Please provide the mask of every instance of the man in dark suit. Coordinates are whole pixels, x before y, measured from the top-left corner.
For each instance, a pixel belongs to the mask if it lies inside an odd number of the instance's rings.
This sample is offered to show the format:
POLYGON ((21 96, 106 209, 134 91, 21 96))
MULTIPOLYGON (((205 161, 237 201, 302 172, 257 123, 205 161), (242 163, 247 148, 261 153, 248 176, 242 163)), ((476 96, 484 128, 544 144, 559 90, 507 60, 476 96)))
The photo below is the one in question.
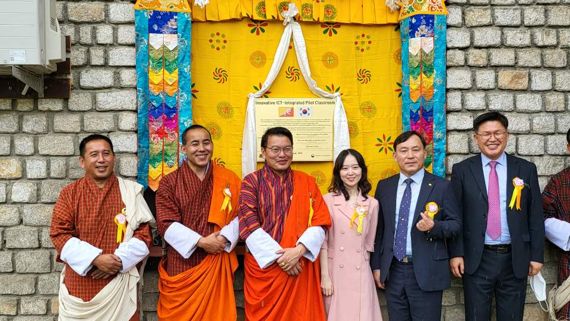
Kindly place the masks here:
POLYGON ((425 171, 424 162, 426 156, 425 141, 417 132, 409 131, 401 134, 394 142, 394 157, 400 168, 400 173, 378 183, 375 196, 380 204, 375 249, 371 259, 371 265, 377 286, 385 289, 390 320, 401 321, 421 320, 426 321, 439 321, 441 316, 442 291, 450 286, 450 274, 448 268, 449 256, 445 240, 458 234, 461 228, 457 204, 448 182, 425 171))
POLYGON ((477 117, 473 122, 474 138, 481 151, 480 155, 473 156, 453 166, 451 182, 460 208, 463 222, 462 235, 449 244, 452 257, 450 264, 453 274, 458 277, 463 277, 466 321, 478 321, 491 320, 491 309, 493 294, 495 295, 497 321, 512 321, 523 320, 523 314, 526 290, 527 276, 537 274, 542 267, 544 248, 544 224, 540 190, 538 183, 536 166, 528 161, 504 153, 508 139, 508 119, 499 112, 488 112, 477 117))

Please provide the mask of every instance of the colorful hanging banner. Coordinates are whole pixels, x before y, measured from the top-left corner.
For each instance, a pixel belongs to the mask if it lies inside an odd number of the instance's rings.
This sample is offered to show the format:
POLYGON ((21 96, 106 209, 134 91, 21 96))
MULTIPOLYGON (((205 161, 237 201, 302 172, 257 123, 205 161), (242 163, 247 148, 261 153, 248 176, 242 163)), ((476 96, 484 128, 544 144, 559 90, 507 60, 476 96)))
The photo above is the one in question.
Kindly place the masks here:
POLYGON ((446 23, 445 8, 442 1, 430 0, 434 7, 418 6, 415 13, 411 2, 401 8, 401 15, 400 30, 402 42, 402 121, 404 130, 414 130, 422 134, 426 141, 428 155, 425 161, 425 167, 434 174, 440 176, 445 176, 446 120, 445 114, 446 66, 446 23), (434 9, 433 13, 427 14, 418 13, 428 11, 434 9))
MULTIPOLYGON (((188 13, 180 12, 149 10, 135 10, 137 89, 138 119, 138 182, 156 191, 161 177, 176 169, 184 156, 180 149, 181 143, 180 135, 192 122, 191 95, 190 60, 191 40, 191 20, 188 13)), ((159 2, 158 9, 162 9, 159 2)))

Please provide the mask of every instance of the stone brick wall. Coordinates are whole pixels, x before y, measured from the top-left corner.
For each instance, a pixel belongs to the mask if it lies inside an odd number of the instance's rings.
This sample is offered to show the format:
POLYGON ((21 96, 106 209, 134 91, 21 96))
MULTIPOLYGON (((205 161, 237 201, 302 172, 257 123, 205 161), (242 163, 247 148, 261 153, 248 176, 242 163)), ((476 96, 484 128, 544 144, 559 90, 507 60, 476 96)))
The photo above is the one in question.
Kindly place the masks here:
MULTIPOLYGON (((118 157, 117 172, 126 177, 136 177, 136 90, 134 34, 134 16, 131 3, 127 1, 58 1, 58 16, 65 34, 72 38, 73 91, 70 100, 48 99, 39 100, 19 99, 0 99, 0 321, 55 320, 59 271, 62 266, 55 262, 55 253, 48 235, 51 210, 61 188, 70 181, 83 175, 77 160, 78 141, 89 133, 108 133, 113 141, 118 157)), ((570 158, 565 152, 565 133, 570 126, 570 75, 568 51, 570 47, 570 0, 451 0, 449 4, 448 59, 448 167, 477 151, 469 130, 474 116, 486 110, 500 110, 510 118, 512 131, 508 151, 537 163, 541 186, 545 185, 549 176, 570 165, 570 158)), ((444 321, 463 320, 461 282, 455 281, 452 288, 444 293, 444 321)), ((157 295, 156 273, 148 273, 146 278, 143 308, 148 311, 155 311, 157 295)), ((548 245, 544 274, 549 283, 555 279, 556 260, 553 249, 548 245)), ((546 320, 535 305, 532 294, 527 297, 526 320, 546 320)), ((149 312, 147 319, 156 320, 155 312, 149 312)))

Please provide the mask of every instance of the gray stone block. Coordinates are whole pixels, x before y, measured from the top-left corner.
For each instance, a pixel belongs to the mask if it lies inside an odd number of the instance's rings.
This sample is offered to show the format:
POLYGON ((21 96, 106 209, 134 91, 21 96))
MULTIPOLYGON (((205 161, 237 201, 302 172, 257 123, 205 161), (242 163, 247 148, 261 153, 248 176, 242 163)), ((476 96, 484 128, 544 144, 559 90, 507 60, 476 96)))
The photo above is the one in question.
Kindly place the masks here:
POLYGON ((529 133, 531 128, 530 124, 529 115, 522 113, 506 113, 505 115, 509 121, 509 132, 515 134, 525 133, 529 133))
POLYGON ((533 43, 537 46, 539 47, 556 46, 557 44, 557 39, 556 30, 552 29, 539 28, 537 29, 533 29, 532 32, 533 43))
POLYGON ((527 26, 539 26, 544 25, 545 21, 545 11, 544 7, 540 6, 536 6, 534 5, 532 6, 524 7, 523 10, 523 17, 524 25, 527 26))
POLYGON ((447 94, 447 111, 461 111, 462 109, 462 96, 460 91, 448 91, 447 94))
POLYGON ((519 90, 525 90, 528 88, 529 78, 528 71, 519 69, 505 69, 503 70, 499 70, 498 75, 498 89, 519 90))
POLYGON ((540 135, 520 135, 517 137, 518 141, 517 148, 518 154, 523 155, 542 155, 544 152, 544 136, 540 135))
MULTIPOLYGON (((135 31, 134 26, 130 25, 119 25, 117 31, 117 43, 123 45, 130 45, 135 44, 135 31)), ((448 25, 449 23, 449 19, 450 19, 448 14, 448 25)), ((448 11, 450 11, 449 8, 448 6, 448 11)))
POLYGON ((67 163, 65 158, 59 158, 54 157, 50 158, 50 177, 53 178, 65 178, 66 174, 67 167, 67 163))
POLYGON ((135 66, 136 56, 135 47, 113 47, 109 49, 108 57, 109 65, 112 66, 135 66))
POLYGON ((531 84, 530 88, 534 91, 543 91, 552 89, 552 75, 550 70, 539 69, 541 70, 531 70, 530 72, 531 84))
POLYGON ((554 72, 555 77, 555 84, 554 88, 559 91, 570 91, 570 70, 558 70, 554 72))
POLYGON ((53 205, 35 204, 30 205, 23 205, 23 224, 27 226, 50 226, 53 208, 53 205))
POLYGON ((78 38, 76 32, 75 25, 71 24, 62 24, 61 26, 62 34, 65 36, 69 36, 71 41, 72 46, 73 45, 77 43, 78 38))
MULTIPOLYGON (((0 251, 0 272, 11 272, 13 271, 13 267, 12 252, 10 251, 0 251)), ((1 306, 0 309, 0 314, 5 314, 1 312, 3 310, 2 309, 1 306)), ((3 305, 0 302, 0 306, 3 305)))
POLYGON ((514 111, 514 95, 511 93, 502 91, 504 92, 492 92, 487 94, 489 110, 494 111, 514 111))
POLYGON ((503 37, 505 46, 514 47, 527 47, 531 45, 531 31, 528 29, 522 29, 516 28, 518 29, 503 29, 503 37))
POLYGON ((121 176, 128 177, 136 177, 138 173, 137 168, 137 157, 133 155, 121 155, 119 158, 119 172, 121 176))
POLYGON ((545 110, 549 112, 564 111, 565 109, 565 97, 563 93, 551 92, 544 96, 545 110))
POLYGON ((34 297, 24 297, 20 299, 20 313, 26 315, 43 315, 47 313, 47 306, 48 300, 44 298, 34 297))
POLYGON ((120 152, 135 153, 137 150, 137 137, 136 133, 115 132, 108 134, 113 143, 115 152, 120 153, 120 152))
POLYGON ((5 274, 4 274, 0 274, 0 284, 3 284, 0 288, 0 294, 13 295, 23 295, 34 294, 35 290, 35 283, 36 277, 32 275, 5 274))
POLYGON ((447 9, 448 9, 447 24, 450 27, 458 27, 462 26, 463 15, 462 14, 462 10, 460 6, 448 6, 447 9))
POLYGON ((67 14, 69 21, 76 22, 103 22, 105 19, 105 3, 93 1, 94 2, 69 2, 67 5, 67 14))
POLYGON ((558 114, 556 118, 557 122, 557 132, 559 133, 563 133, 565 134, 570 128, 570 114, 568 113, 561 113, 563 114, 558 114))
POLYGON ((559 172, 564 169, 564 157, 550 156, 542 156, 538 157, 534 157, 532 160, 536 166, 538 175, 546 175, 550 176, 555 174, 559 172))
POLYGON ((53 128, 54 132, 73 133, 77 133, 81 131, 81 115, 78 113, 60 113, 54 115, 53 122, 53 128))
POLYGON ((22 167, 21 162, 19 158, 0 158, 0 179, 16 179, 22 177, 22 167))
POLYGON ((547 22, 549 26, 570 26, 570 6, 566 5, 562 5, 560 6, 547 6, 547 22))
POLYGON ((494 25, 499 26, 517 26, 521 25, 522 18, 521 9, 513 7, 495 7, 493 13, 494 21, 494 25))
POLYGON ((0 297, 0 315, 17 315, 17 313, 18 299, 14 297, 0 297))
POLYGON ((22 131, 26 133, 36 134, 45 133, 48 131, 47 116, 44 112, 41 114, 24 114, 22 124, 22 131))
POLYGON ((54 321, 54 316, 17 316, 11 321, 54 321))
POLYGON ((114 75, 112 70, 106 69, 95 68, 91 69, 85 69, 80 72, 80 85, 82 88, 91 89, 109 88, 113 86, 114 82, 114 75))
POLYGON ((486 107, 485 97, 485 93, 483 92, 468 92, 464 94, 464 108, 468 110, 484 110, 486 107))
POLYGON ((18 113, 5 113, 3 112, 0 116, 0 133, 14 133, 19 131, 18 117, 18 113))
POLYGON ((515 50, 513 49, 490 49, 489 53, 490 59, 490 65, 493 66, 513 66, 515 63, 515 50))
POLYGON ((0 208, 0 226, 14 226, 20 224, 20 211, 18 206, 14 205, 2 205, 0 208))
POLYGON ((464 160, 469 157, 471 156, 469 155, 451 154, 446 157, 446 170, 447 174, 451 174, 453 165, 458 163, 464 160))
POLYGON ((469 69, 461 68, 449 68, 447 71, 447 89, 470 89, 472 86, 472 81, 471 72, 469 69))
POLYGON ((0 110, 4 111, 7 110, 11 110, 12 108, 12 99, 0 99, 0 110))
POLYGON ((40 190, 41 191, 40 202, 45 203, 54 203, 57 199, 61 190, 70 183, 68 180, 42 180, 40 190))
POLYGON ((123 112, 119 114, 118 124, 119 130, 126 131, 136 131, 137 129, 137 113, 133 112, 123 112))
POLYGON ((469 137, 469 133, 465 132, 449 132, 447 139, 447 152, 454 154, 465 154, 469 153, 469 143, 468 145, 469 137))
POLYGON ((482 27, 478 28, 473 28, 473 47, 497 47, 501 45, 501 30, 497 27, 482 27))
POLYGON ((12 142, 9 135, 0 135, 0 155, 4 156, 9 155, 10 155, 10 151, 12 148, 12 142))
POLYGON ((471 39, 471 35, 469 29, 463 28, 449 28, 447 31, 447 48, 466 48, 470 46, 471 39))
POLYGON ((516 107, 517 111, 526 112, 538 112, 542 110, 542 98, 541 94, 529 93, 516 94, 516 107))
POLYGON ((463 66, 465 63, 465 55, 464 51, 458 50, 447 50, 447 54, 446 61, 448 67, 454 67, 463 66))
POLYGON ((111 92, 100 92, 96 94, 96 109, 99 111, 124 110, 133 110, 133 111, 137 109, 136 102, 136 90, 132 89, 126 89, 122 90, 115 90, 111 92))
POLYGON ((92 94, 89 92, 83 92, 75 90, 71 92, 71 94, 68 107, 70 111, 87 111, 92 109, 93 103, 92 94))
POLYGON ((39 275, 38 280, 38 293, 41 294, 58 294, 59 284, 59 280, 60 274, 58 273, 48 273, 50 274, 45 274, 39 275))
POLYGON ((468 113, 449 113, 447 119, 447 129, 450 130, 468 130, 472 128, 473 116, 472 114, 468 113))
POLYGON ((465 8, 464 12, 465 26, 470 27, 487 26, 492 24, 491 8, 487 7, 481 7, 474 6, 465 8))
POLYGON ((90 65, 93 66, 101 66, 105 65, 106 59, 106 49, 103 47, 91 47, 89 49, 90 65))
POLYGON ((80 166, 79 161, 77 157, 70 157, 68 160, 68 178, 73 179, 77 179, 83 177, 85 172, 80 166))
POLYGON ((134 15, 133 4, 122 2, 109 3, 109 22, 114 23, 130 23, 134 22, 134 15))
MULTIPOLYGON (((50 232, 50 228, 48 227, 44 227, 46 228, 40 228, 40 244, 42 248, 44 248, 53 249, 54 247, 49 234, 50 232)), ((57 264, 61 265, 61 263, 59 263, 55 262, 54 265, 55 267, 59 266, 57 264)), ((61 268, 58 269, 54 268, 54 271, 61 271, 61 268)))
POLYGON ((473 66, 480 67, 488 65, 487 50, 483 49, 469 49, 467 52, 467 63, 469 66, 473 66))
POLYGON ((136 70, 132 68, 128 68, 130 69, 121 69, 119 72, 119 78, 120 86, 123 87, 136 87, 137 83, 136 72, 136 70))
POLYGON ((547 154, 552 155, 566 155, 568 154, 567 149, 567 143, 566 136, 564 135, 548 135, 546 138, 546 149, 547 154))
POLYGON ((26 135, 17 135, 15 136, 14 137, 14 151, 16 155, 21 155, 25 156, 29 155, 33 155, 35 151, 34 136, 26 135))
POLYGON ((13 227, 4 229, 5 248, 12 249, 16 248, 20 249, 29 248, 38 248, 39 246, 38 233, 37 228, 33 227, 21 226, 13 227))
POLYGON ((44 155, 60 156, 71 155, 75 154, 74 139, 73 135, 50 134, 38 137, 38 144, 39 154, 44 155))
POLYGON ((567 29, 559 29, 558 31, 559 39, 559 43, 561 48, 569 48, 570 46, 570 28, 565 28, 567 29))
POLYGON ((30 159, 26 159, 26 177, 29 179, 42 179, 47 177, 47 160, 43 158, 32 158, 30 159))
POLYGON ((12 203, 31 203, 36 202, 37 198, 37 188, 35 183, 30 181, 17 181, 12 184, 11 197, 12 203))
POLYGON ((38 104, 38 110, 43 111, 61 111, 65 108, 64 107, 65 104, 63 99, 47 99, 43 98, 45 99, 39 99, 37 100, 38 104))
POLYGON ((495 89, 496 87, 495 73, 494 70, 490 70, 485 69, 481 70, 476 70, 475 73, 475 81, 477 89, 495 89))
POLYGON ((15 265, 15 269, 17 273, 49 273, 51 268, 51 263, 50 252, 47 250, 38 250, 24 251, 20 250, 15 252, 14 257, 15 265))
MULTIPOLYGON (((5 203, 7 199, 7 192, 6 183, 4 182, 0 182, 0 203, 5 203)), ((0 238, 0 243, 1 241, 1 236, 0 238)))
POLYGON ((547 67, 551 67, 558 68, 565 67, 567 64, 567 50, 557 49, 553 49, 549 50, 544 50, 543 52, 543 56, 544 66, 547 67))
POLYGON ((79 43, 85 45, 92 45, 93 43, 93 26, 89 25, 80 25, 79 28, 79 43))
POLYGON ((93 132, 98 133, 107 132, 111 131, 115 129, 115 122, 113 113, 92 112, 84 114, 84 130, 87 132, 93 132))
POLYGON ((114 26, 105 24, 106 25, 99 25, 95 27, 96 29, 96 42, 99 44, 113 44, 113 27, 114 26))
POLYGON ((532 48, 530 49, 520 49, 516 51, 517 57, 517 65, 524 67, 539 67, 542 65, 541 58, 541 53, 540 49, 532 48))
POLYGON ((34 100, 32 99, 17 99, 16 102, 16 110, 19 111, 32 111, 34 108, 34 100))
POLYGON ((533 133, 540 133, 547 134, 554 133, 555 131, 556 124, 555 120, 555 116, 552 114, 540 114, 532 117, 532 125, 533 133))
MULTIPOLYGON (((77 67, 83 66, 87 64, 88 58, 87 52, 88 48, 87 47, 77 46, 72 46, 70 57, 70 59, 72 66, 77 67)), ((72 94, 73 96, 73 92, 72 90, 72 94)))

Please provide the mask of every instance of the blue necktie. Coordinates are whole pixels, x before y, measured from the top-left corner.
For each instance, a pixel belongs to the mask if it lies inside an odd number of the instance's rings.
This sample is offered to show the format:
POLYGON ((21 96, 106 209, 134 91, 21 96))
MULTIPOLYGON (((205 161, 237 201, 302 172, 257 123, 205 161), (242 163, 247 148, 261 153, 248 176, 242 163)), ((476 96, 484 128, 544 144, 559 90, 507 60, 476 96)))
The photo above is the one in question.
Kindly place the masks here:
POLYGON ((414 181, 410 178, 407 178, 404 182, 407 184, 400 204, 399 215, 398 219, 396 232, 394 246, 394 255, 400 262, 406 254, 407 233, 409 216, 411 201, 411 183, 414 181))

